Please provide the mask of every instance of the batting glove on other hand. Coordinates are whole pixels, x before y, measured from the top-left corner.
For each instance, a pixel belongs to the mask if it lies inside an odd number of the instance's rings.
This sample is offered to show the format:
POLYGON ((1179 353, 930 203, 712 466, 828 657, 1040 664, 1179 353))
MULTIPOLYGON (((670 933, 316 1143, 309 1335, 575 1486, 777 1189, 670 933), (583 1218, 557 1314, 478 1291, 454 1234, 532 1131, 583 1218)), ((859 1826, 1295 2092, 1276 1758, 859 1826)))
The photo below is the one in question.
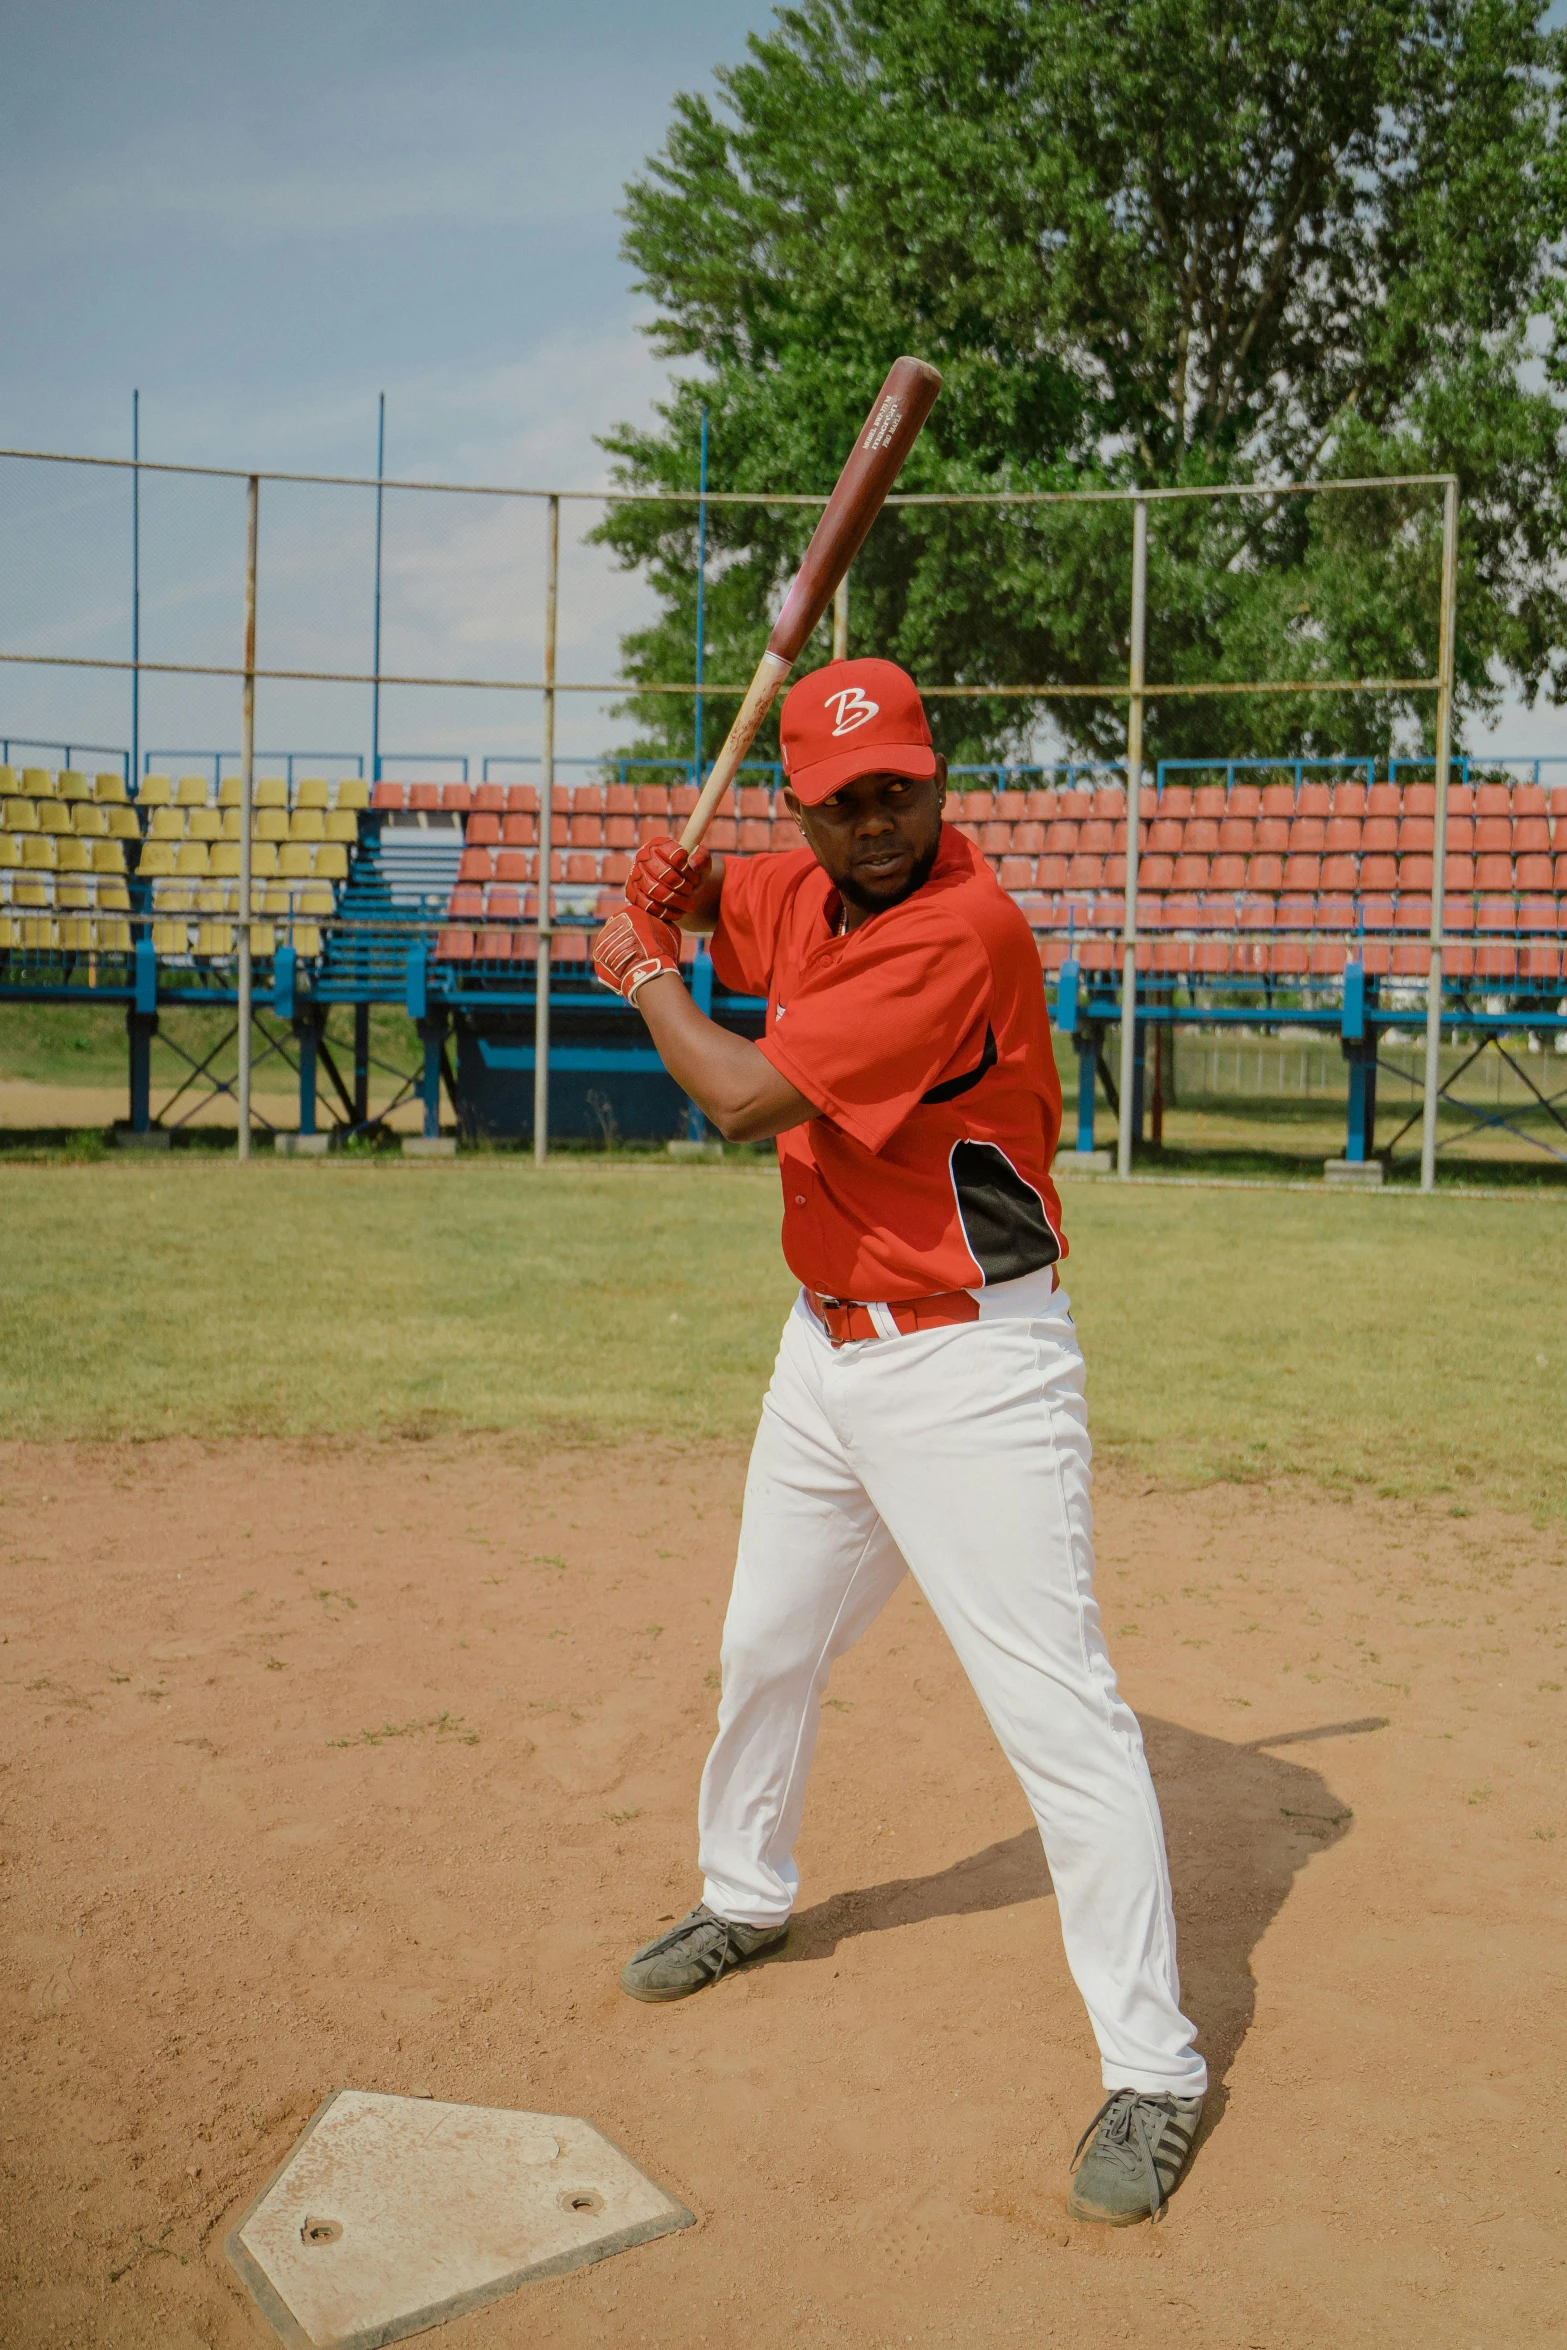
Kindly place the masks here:
POLYGON ((592 951, 595 971, 600 981, 634 1005, 641 987, 664 970, 679 973, 680 935, 674 928, 639 908, 628 907, 612 916, 596 939, 592 951))
POLYGON ((678 923, 689 911, 712 863, 709 851, 699 846, 688 853, 674 837, 660 836, 641 845, 624 888, 627 903, 664 921, 678 923))

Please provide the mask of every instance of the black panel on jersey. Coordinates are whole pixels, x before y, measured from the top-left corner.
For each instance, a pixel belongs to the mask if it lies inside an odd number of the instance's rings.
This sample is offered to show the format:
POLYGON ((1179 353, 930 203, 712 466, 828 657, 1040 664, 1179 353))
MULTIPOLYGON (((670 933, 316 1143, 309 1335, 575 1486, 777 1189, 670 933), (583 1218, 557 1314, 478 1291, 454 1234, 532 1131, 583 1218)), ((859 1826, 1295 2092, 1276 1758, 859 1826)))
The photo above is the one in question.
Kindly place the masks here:
POLYGON ((1058 1260, 1059 1243, 1046 1218, 1040 1197, 1017 1171, 997 1144, 964 1140, 953 1146, 950 1163, 955 1194, 967 1241, 988 1285, 1015 1279, 1058 1260))
POLYGON ((980 1061, 974 1069, 956 1078, 939 1083, 920 1098, 920 1106, 944 1104, 971 1090, 996 1065, 998 1054, 993 1029, 987 1024, 986 1035, 980 1061))

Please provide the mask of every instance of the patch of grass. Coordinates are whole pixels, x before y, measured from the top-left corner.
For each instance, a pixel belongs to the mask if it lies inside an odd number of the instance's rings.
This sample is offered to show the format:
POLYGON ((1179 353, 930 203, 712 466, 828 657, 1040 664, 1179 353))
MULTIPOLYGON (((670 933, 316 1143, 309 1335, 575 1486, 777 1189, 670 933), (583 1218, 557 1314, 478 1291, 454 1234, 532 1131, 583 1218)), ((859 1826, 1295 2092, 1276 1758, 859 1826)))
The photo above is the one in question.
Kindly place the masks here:
MULTIPOLYGON (((540 1171, 520 1155, 411 1167, 396 1160, 237 1165, 195 1154, 149 1162, 113 1153, 101 1165, 0 1165, 1 1424, 11 1436, 430 1435, 483 1428, 595 1441, 647 1430, 696 1439, 749 1437, 793 1285, 778 1252, 777 1177, 762 1164, 687 1167, 581 1158, 540 1171)), ((1294 1471, 1352 1497, 1378 1485, 1559 1514, 1567 1504, 1567 1420, 1559 1396, 1561 1298, 1567 1291, 1567 1223, 1549 1200, 1428 1200, 1105 1185, 1068 1188, 1068 1282, 1088 1358, 1091 1415, 1098 1450, 1162 1478, 1263 1480, 1294 1471)))

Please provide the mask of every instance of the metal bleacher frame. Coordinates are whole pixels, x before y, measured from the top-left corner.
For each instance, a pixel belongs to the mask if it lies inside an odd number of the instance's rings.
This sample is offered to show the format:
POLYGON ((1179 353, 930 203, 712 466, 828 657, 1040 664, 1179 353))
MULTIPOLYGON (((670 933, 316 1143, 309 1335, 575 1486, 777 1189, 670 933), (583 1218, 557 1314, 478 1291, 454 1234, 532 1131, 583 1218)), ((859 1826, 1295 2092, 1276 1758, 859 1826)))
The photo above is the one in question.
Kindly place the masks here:
MULTIPOLYGON (((233 1007, 241 1067, 233 1088, 212 1078, 210 1053, 187 1080, 236 1095, 241 1158, 250 1150, 252 1032, 297 1074, 307 1132, 324 1063, 343 1129, 368 1123, 369 1008, 378 1001, 404 1004, 422 1037, 419 1069, 394 1075, 421 1100, 427 1133, 436 1128, 452 1018, 534 1015, 535 1153, 547 1150, 551 1072, 597 1050, 603 1070, 654 1061, 646 1041, 604 1044, 603 1023, 634 1017, 594 988, 586 967, 587 910, 552 894, 556 695, 624 693, 624 681, 561 680, 556 665, 561 503, 692 503, 703 549, 708 504, 819 508, 818 493, 710 491, 704 469, 697 491, 564 490, 386 480, 381 462, 374 477, 279 474, 142 461, 135 440, 130 461, 11 449, 0 456, 129 473, 134 584, 141 477, 195 474, 248 485, 243 648, 235 663, 142 660, 135 587, 129 659, 38 648, 0 651, 0 662, 127 673, 131 690, 131 753, 111 752, 127 779, 142 773, 137 696, 143 671, 228 678, 241 685, 242 752, 207 756, 216 777, 237 758, 241 781, 239 921, 232 955, 158 952, 146 892, 129 872, 130 911, 115 927, 133 946, 105 952, 88 920, 9 922, 0 970, 0 996, 124 1002, 130 1036, 132 1132, 150 1132, 148 1055, 160 1008, 184 1002, 233 1007), (362 818, 341 897, 308 953, 290 930, 250 929, 256 680, 362 685, 372 693, 370 783, 379 784, 394 766, 470 768, 467 757, 399 759, 379 746, 381 686, 479 689, 541 697, 538 855, 547 880, 541 920, 516 918, 504 954, 443 952, 451 861, 425 891, 405 856, 400 890, 385 886, 381 820, 362 818), (380 509, 385 490, 537 502, 545 512, 544 661, 537 677, 385 674, 380 666, 380 509), (255 631, 259 491, 272 480, 373 490, 377 512, 376 628, 371 667, 319 670, 258 666, 255 631), (354 1006, 354 1074, 347 1083, 326 1051, 321 1026, 333 1003, 354 1006), (573 1045, 565 1032, 575 1019, 600 1030, 597 1043, 573 1045), (556 1050, 549 1029, 552 992, 564 1027, 556 1050), (24 942, 55 930, 59 945, 24 942)), ((1363 905, 1337 960, 1308 970, 1263 905, 1208 925, 1229 942, 1218 962, 1181 952, 1173 921, 1139 906, 1140 849, 1148 808, 1143 723, 1149 698, 1365 693, 1435 697, 1433 866, 1443 878, 1453 719, 1459 495, 1451 474, 1151 489, 897 493, 888 505, 1125 505, 1133 522, 1128 670, 1125 684, 926 684, 928 697, 1009 697, 1028 707, 1075 699, 1126 704, 1125 849, 1118 907, 1105 897, 1031 908, 1058 1026, 1079 1054, 1078 1140, 1091 1142, 1095 1071, 1117 1111, 1118 1172, 1128 1175, 1141 1125, 1142 1058, 1147 1036, 1168 1025, 1336 1029, 1350 1067, 1349 1165, 1374 1153, 1377 1043, 1383 1033, 1425 1028, 1421 1187, 1433 1186, 1440 1101, 1457 1097, 1440 1079, 1439 1041, 1457 1031, 1503 1050, 1519 1033, 1563 1030, 1560 901, 1552 898, 1552 941, 1518 939, 1525 908, 1491 937, 1447 934, 1444 890, 1410 891, 1373 926, 1363 905), (1288 498, 1429 488, 1442 492, 1437 667, 1431 676, 1148 682, 1145 662, 1149 513, 1173 501, 1288 498), (1119 1085, 1103 1062, 1105 1033, 1120 1027, 1119 1085), (1264 929, 1279 952, 1256 952, 1264 929)), ((719 1016, 746 1027, 761 1008, 714 990, 709 960, 697 951, 692 983, 719 1016)), ((695 681, 635 682, 632 692, 717 697, 742 690, 705 679, 699 627, 695 681)), ((1558 1129, 1567 1133, 1557 1102, 1534 1089, 1558 1129)), ((976 769, 1012 788, 1022 770, 976 769)), ((365 769, 358 753, 317 762, 365 769)), ((283 753, 289 775, 308 755, 283 753)), ((1308 761, 1265 762, 1302 773, 1308 761)))

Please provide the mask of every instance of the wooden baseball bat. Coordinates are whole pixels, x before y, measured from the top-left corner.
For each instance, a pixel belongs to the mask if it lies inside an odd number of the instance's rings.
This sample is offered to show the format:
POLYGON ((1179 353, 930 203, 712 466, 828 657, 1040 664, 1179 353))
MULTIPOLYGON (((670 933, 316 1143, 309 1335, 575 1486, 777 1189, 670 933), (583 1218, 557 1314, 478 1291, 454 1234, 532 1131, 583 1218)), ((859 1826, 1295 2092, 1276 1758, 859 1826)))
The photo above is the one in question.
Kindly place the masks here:
POLYGON ((738 713, 680 838, 687 851, 699 845, 774 699, 868 533, 942 387, 940 372, 914 357, 896 359, 815 530, 738 713))

